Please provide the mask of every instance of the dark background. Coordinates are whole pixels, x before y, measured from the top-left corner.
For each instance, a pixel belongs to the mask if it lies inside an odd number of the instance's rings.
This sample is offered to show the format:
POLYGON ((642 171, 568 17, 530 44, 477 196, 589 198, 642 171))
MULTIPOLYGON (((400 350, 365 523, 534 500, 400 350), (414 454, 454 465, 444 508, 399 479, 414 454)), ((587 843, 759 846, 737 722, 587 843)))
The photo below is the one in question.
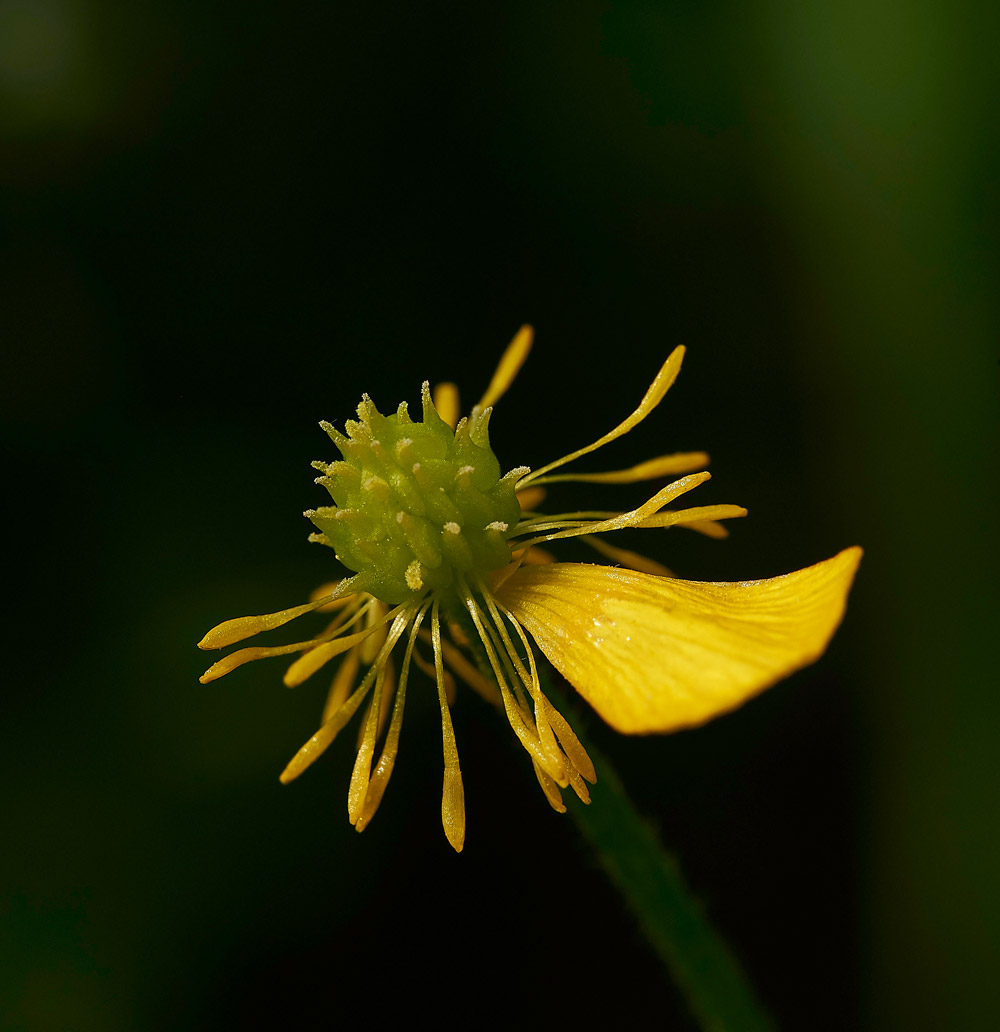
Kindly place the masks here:
POLYGON ((715 477, 692 503, 735 502, 751 509, 726 543, 684 534, 622 536, 689 578, 740 579, 788 572, 858 543, 867 550, 845 623, 823 660, 710 727, 665 738, 622 739, 581 708, 575 717, 611 756, 785 1029, 984 1029, 996 1013, 1000 851, 996 823, 997 221, 996 90, 987 73, 998 26, 969 5, 909 2, 371 4, 0 1, 3 396, 10 638, 3 719, 3 1027, 28 1031, 333 1027, 431 1014, 444 1024, 692 1027, 678 998, 568 821, 550 812, 505 721, 466 692, 453 710, 468 798, 468 846, 456 857, 439 830, 440 738, 430 684, 414 682, 395 779, 372 829, 359 838, 345 820, 353 728, 303 780, 282 789, 276 775, 317 722, 323 685, 284 690, 278 665, 260 664, 204 687, 195 641, 221 618, 294 605, 336 570, 299 513, 320 501, 308 460, 333 457, 317 420, 346 418, 364 390, 385 407, 417 398, 421 379, 455 379, 472 402, 521 321, 537 326, 536 352, 493 420, 493 443, 504 465, 539 464, 606 431, 631 410, 671 347, 689 346, 681 378, 655 416, 589 467, 622 466, 666 450, 708 449, 715 477))

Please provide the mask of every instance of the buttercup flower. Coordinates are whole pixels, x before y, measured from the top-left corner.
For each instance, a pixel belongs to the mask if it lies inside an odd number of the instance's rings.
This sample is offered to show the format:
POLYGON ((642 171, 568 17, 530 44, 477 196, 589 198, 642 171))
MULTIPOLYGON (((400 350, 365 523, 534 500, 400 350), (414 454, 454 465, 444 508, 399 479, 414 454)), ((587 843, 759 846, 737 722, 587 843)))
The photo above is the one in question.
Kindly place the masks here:
POLYGON ((494 405, 507 390, 530 351, 533 330, 525 325, 510 343, 482 400, 461 420, 455 385, 422 388, 421 420, 413 421, 404 402, 390 415, 382 415, 366 394, 342 434, 326 421, 320 424, 342 455, 337 461, 313 463, 334 504, 305 512, 318 530, 309 539, 330 547, 352 575, 317 590, 310 602, 276 613, 225 620, 199 642, 201 649, 220 649, 314 611, 331 613, 331 622, 313 638, 283 646, 242 648, 217 661, 200 679, 209 682, 254 659, 297 654, 283 680, 294 687, 340 656, 319 728, 291 760, 280 779, 290 782, 314 762, 367 699, 367 707, 348 794, 348 817, 359 832, 373 819, 395 764, 410 672, 414 664, 435 679, 441 714, 444 761, 442 821, 449 843, 460 852, 465 836, 464 792, 449 707, 457 678, 501 705, 553 809, 565 811, 560 789, 571 788, 588 803, 587 782, 595 782, 594 766, 567 722, 544 695, 538 675, 535 646, 613 728, 626 733, 664 732, 700 724, 736 706, 821 655, 839 622, 862 550, 854 547, 814 566, 775 579, 709 584, 678 579, 658 563, 595 537, 622 529, 685 526, 717 538, 727 536, 721 520, 747 515, 735 505, 666 508, 708 478, 705 453, 666 454, 622 471, 574 474, 554 472, 631 431, 656 408, 678 374, 685 349, 673 350, 632 415, 598 440, 535 471, 520 466, 503 475, 487 434, 494 405), (617 484, 651 480, 681 474, 630 512, 578 511, 547 515, 539 511, 547 485, 567 480, 617 484), (557 562, 541 545, 581 536, 615 566, 557 562), (486 678, 468 654, 474 642, 494 680, 486 678))

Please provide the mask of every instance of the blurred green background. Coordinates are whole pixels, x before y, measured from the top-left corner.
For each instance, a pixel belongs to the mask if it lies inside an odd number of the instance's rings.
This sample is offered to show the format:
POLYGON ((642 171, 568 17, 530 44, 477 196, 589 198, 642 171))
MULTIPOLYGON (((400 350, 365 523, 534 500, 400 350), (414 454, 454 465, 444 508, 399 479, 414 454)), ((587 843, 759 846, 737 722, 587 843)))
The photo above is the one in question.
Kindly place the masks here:
POLYGON ((345 820, 353 729, 301 781, 282 789, 276 776, 317 722, 324 685, 284 690, 278 666, 260 664, 204 687, 196 640, 219 619, 294 605, 337 571, 299 513, 319 501, 309 460, 333 457, 316 421, 348 417, 363 390, 384 406, 418 398, 420 380, 456 379, 473 401, 520 322, 536 324, 536 352, 492 423, 501 462, 537 465, 601 434, 632 408, 672 346, 689 346, 682 376, 656 415, 589 468, 625 465, 661 451, 707 449, 715 476, 696 501, 746 504, 751 514, 724 543, 683 534, 623 537, 692 579, 739 579, 784 573, 859 543, 867 550, 845 623, 823 661, 709 727, 665 738, 621 739, 581 707, 574 719, 609 753, 784 1029, 987 1029, 1000 1011, 996 730, 997 278, 998 169, 993 8, 922 2, 370 4, 0 0, 3 377, 10 645, 4 696, 1 1027, 26 1031, 330 1027, 435 1015, 440 1023, 693 1028, 682 1004, 566 819, 550 812, 505 721, 466 692, 453 710, 469 809, 466 852, 454 856, 439 829, 440 738, 430 683, 414 682, 395 779, 372 829, 358 837, 345 820))

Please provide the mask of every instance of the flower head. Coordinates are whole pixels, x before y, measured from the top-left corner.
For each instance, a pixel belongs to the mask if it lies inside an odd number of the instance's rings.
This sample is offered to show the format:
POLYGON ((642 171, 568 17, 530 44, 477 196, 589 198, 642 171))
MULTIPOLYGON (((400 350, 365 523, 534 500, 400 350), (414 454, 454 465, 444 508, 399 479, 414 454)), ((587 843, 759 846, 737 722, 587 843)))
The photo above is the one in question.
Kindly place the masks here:
POLYGON ((360 831, 373 819, 395 764, 409 677, 414 664, 435 679, 440 708, 444 759, 442 821, 449 843, 461 851, 465 834, 464 791, 450 712, 456 677, 502 707, 552 807, 563 812, 561 789, 572 788, 585 803, 595 770, 582 744, 542 690, 535 653, 536 646, 611 726, 628 733, 662 732, 699 724, 728 710, 821 655, 841 618, 861 550, 853 547, 816 566, 764 581, 710 583, 679 580, 654 561, 606 542, 600 535, 626 528, 688 527, 714 537, 727 536, 722 520, 747 515, 736 505, 666 508, 708 478, 705 453, 670 453, 621 471, 572 475, 554 471, 628 433, 658 405, 678 374, 685 349, 674 349, 633 413, 606 435, 534 472, 522 466, 503 474, 488 440, 491 413, 529 353, 533 331, 525 325, 510 343, 482 400, 461 420, 456 387, 422 385, 421 420, 411 418, 405 401, 392 414, 382 415, 367 394, 342 432, 321 422, 342 457, 314 464, 333 504, 305 512, 317 529, 309 539, 330 547, 351 574, 316 591, 310 602, 279 612, 224 621, 199 643, 203 649, 223 648, 317 610, 332 616, 317 636, 285 646, 242 648, 217 661, 200 679, 207 683, 254 659, 296 654, 285 674, 285 685, 296 686, 339 657, 320 727, 288 764, 281 781, 295 779, 324 751, 364 702, 368 701, 348 796, 349 820, 360 831), (547 515, 539 511, 547 485, 563 481, 628 483, 681 475, 630 511, 578 511, 547 515), (615 566, 557 562, 541 545, 580 536, 615 566))

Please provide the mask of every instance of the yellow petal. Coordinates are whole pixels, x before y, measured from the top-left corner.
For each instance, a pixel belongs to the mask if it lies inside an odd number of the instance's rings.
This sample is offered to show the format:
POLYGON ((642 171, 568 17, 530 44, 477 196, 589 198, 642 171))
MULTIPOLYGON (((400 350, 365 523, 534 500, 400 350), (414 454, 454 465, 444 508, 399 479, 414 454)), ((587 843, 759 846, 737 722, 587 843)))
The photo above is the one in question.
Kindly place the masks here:
POLYGON ((522 567, 505 582, 497 596, 532 635, 544 654, 611 726, 625 733, 661 732, 697 725, 736 707, 776 681, 820 657, 840 621, 862 551, 853 547, 815 566, 767 580, 727 583, 711 583, 659 578, 627 570, 579 564, 522 567))

